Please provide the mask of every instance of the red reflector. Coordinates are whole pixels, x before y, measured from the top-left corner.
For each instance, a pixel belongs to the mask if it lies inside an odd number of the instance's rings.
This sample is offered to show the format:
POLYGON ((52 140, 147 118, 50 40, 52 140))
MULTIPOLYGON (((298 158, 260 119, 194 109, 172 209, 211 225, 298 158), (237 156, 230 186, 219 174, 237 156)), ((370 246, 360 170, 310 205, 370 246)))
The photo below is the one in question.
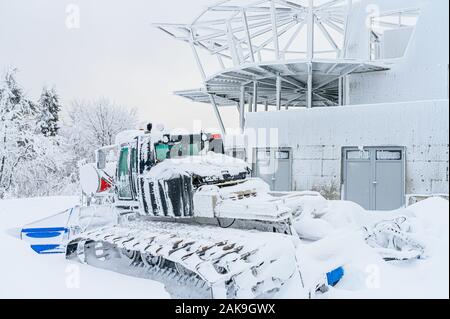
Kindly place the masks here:
POLYGON ((110 189, 112 186, 111 182, 105 179, 106 178, 101 178, 100 181, 100 186, 98 192, 101 193, 106 191, 110 189))
POLYGON ((211 137, 213 139, 220 139, 223 137, 219 134, 212 134, 211 137))

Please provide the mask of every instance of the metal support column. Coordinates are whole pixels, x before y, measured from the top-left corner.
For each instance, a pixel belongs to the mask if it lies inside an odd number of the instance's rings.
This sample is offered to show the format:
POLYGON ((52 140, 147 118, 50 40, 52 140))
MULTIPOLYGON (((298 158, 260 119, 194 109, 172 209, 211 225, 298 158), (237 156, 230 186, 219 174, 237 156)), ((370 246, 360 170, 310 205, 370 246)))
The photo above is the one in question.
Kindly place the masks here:
POLYGON ((245 87, 243 86, 241 86, 240 95, 239 114, 240 128, 242 134, 244 132, 245 124, 245 87))
POLYGON ((255 112, 257 112, 258 100, 258 85, 257 81, 254 81, 253 84, 253 107, 252 111, 255 112))
POLYGON ((219 111, 218 106, 213 95, 211 94, 209 94, 210 100, 212 105, 217 119, 221 130, 222 135, 225 136, 226 134, 226 130, 221 116, 219 111))
POLYGON ((308 69, 307 88, 307 96, 306 101, 307 99, 306 107, 308 108, 312 108, 313 102, 313 79, 312 64, 310 61, 308 64, 308 69))
POLYGON ((276 78, 276 106, 278 111, 282 110, 281 109, 281 83, 281 78, 282 77, 278 76, 276 78))
POLYGON ((351 104, 350 93, 350 82, 348 76, 344 76, 343 79, 344 84, 343 82, 344 93, 343 91, 344 99, 344 105, 349 105, 351 104))

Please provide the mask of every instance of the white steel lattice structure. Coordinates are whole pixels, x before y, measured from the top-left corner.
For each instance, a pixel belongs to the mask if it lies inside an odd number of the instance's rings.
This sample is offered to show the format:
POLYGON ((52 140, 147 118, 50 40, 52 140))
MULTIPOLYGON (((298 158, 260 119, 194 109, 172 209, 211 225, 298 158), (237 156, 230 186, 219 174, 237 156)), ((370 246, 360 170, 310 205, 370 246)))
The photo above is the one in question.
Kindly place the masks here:
POLYGON ((249 112, 257 112, 259 105, 263 105, 266 112, 272 105, 278 110, 294 107, 319 107, 336 106, 345 104, 343 92, 343 79, 349 74, 385 70, 386 66, 368 61, 346 60, 349 22, 352 6, 352 0, 297 0, 293 1, 279 0, 225 0, 208 7, 190 24, 156 24, 159 28, 176 39, 186 42, 191 46, 197 64, 205 85, 200 89, 176 92, 176 94, 198 102, 212 103, 223 132, 226 132, 219 111, 220 106, 237 106, 240 116, 240 128, 244 129, 246 104, 249 112), (208 75, 206 59, 200 57, 199 48, 215 57, 220 71, 208 75))

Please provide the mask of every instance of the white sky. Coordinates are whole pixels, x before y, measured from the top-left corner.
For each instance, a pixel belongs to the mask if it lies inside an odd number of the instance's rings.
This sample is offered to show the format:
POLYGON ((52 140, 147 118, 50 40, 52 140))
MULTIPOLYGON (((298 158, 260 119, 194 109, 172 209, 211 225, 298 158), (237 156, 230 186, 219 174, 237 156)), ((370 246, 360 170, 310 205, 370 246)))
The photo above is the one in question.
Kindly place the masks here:
MULTIPOLYGON (((189 46, 173 39, 150 24, 156 22, 190 22, 208 4, 218 2, 214 0, 168 0, 164 1, 142 0, 0 0, 0 73, 7 67, 17 67, 20 71, 17 77, 31 98, 36 99, 44 85, 55 86, 65 106, 75 99, 93 99, 99 97, 107 97, 119 104, 137 107, 142 121, 164 123, 173 128, 181 128, 192 129, 193 121, 201 120, 205 128, 218 128, 211 105, 194 103, 173 95, 173 91, 201 87, 201 80, 189 46), (80 9, 80 29, 70 29, 66 27, 66 9, 68 4, 77 4, 80 9)), ((235 108, 225 108, 222 113, 227 127, 237 127, 237 112, 235 108)))

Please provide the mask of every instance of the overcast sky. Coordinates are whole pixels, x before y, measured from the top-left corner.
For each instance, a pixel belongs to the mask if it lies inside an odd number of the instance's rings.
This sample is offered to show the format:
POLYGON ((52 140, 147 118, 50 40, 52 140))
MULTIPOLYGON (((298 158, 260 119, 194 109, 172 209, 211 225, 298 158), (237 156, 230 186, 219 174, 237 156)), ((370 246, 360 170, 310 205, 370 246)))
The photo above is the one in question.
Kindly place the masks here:
MULTIPOLYGON (((65 107, 74 99, 93 99, 99 97, 106 97, 120 104, 137 107, 142 121, 164 122, 172 128, 179 127, 192 129, 193 121, 200 119, 206 128, 218 127, 211 105, 197 104, 173 95, 173 91, 201 87, 201 80, 189 46, 172 38, 150 25, 156 22, 191 22, 207 4, 215 3, 215 0, 170 0, 165 1, 139 0, 0 0, 0 71, 4 71, 7 67, 17 67, 19 71, 18 78, 29 96, 36 100, 43 86, 55 86, 65 107), (70 4, 78 5, 80 16, 80 28, 67 28, 68 14, 75 12, 70 4)), ((222 111, 226 127, 237 127, 237 112, 235 108, 227 108, 222 111)))

